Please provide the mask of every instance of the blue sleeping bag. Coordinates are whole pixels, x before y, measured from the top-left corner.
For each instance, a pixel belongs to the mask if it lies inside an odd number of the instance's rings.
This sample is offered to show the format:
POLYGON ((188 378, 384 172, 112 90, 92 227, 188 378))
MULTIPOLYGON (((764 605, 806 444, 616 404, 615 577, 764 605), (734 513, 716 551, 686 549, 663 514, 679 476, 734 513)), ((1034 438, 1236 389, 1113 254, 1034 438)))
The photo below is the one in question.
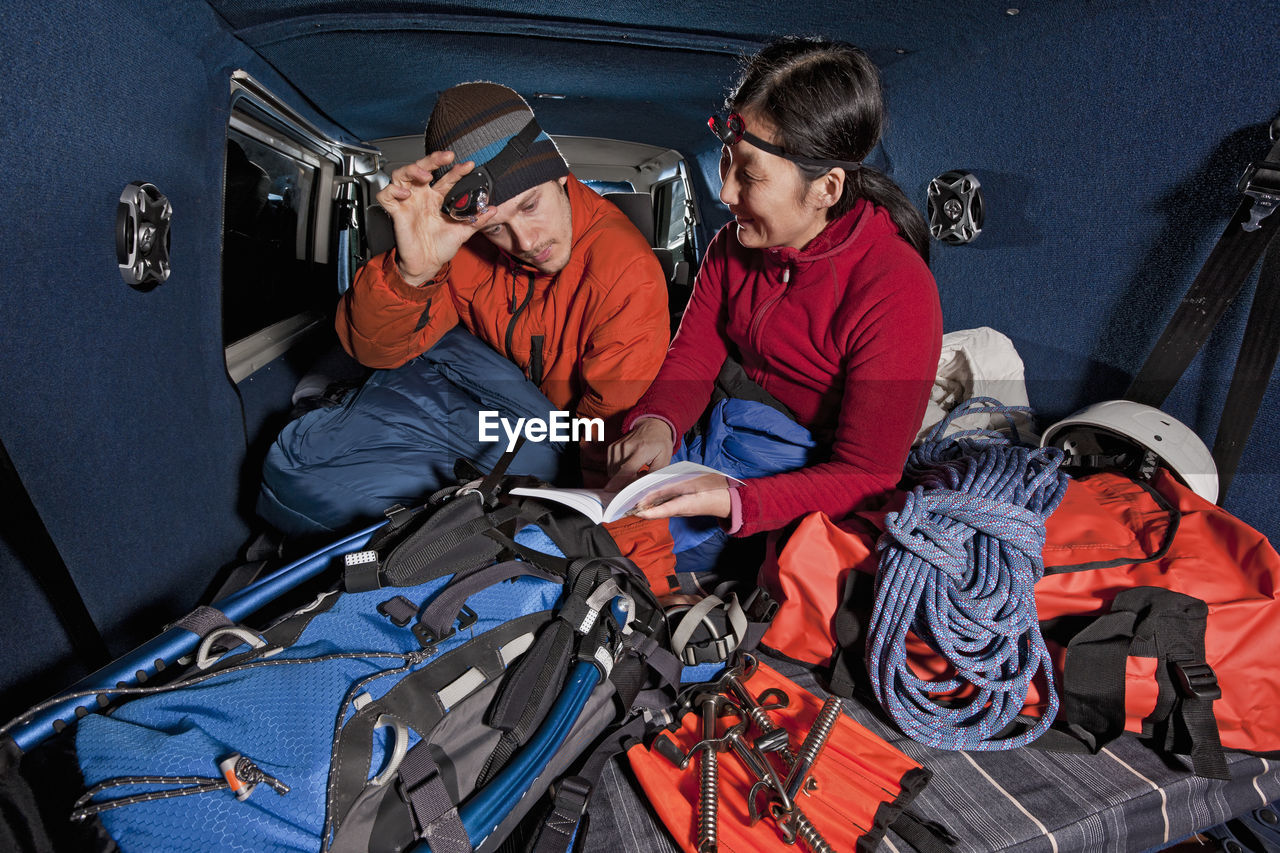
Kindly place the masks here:
MULTIPOLYGON (((294 536, 337 532, 378 518, 393 504, 416 505, 441 486, 454 482, 454 464, 461 456, 474 460, 483 471, 494 465, 508 444, 502 427, 494 429, 498 442, 479 441, 479 411, 496 411, 514 425, 517 417, 547 419, 554 407, 520 369, 460 326, 446 333, 431 349, 395 370, 379 370, 335 408, 316 409, 287 424, 267 454, 257 507, 258 515, 282 532, 294 536)), ((526 441, 507 473, 532 475, 549 482, 556 480, 565 443, 526 441)))
MULTIPOLYGON (((704 464, 740 479, 755 478, 797 469, 807 465, 815 443, 808 430, 783 413, 760 402, 726 397, 713 406, 706 432, 682 444, 673 456, 672 463, 688 459, 704 464)), ((704 517, 677 517, 670 520, 669 526, 674 542, 678 573, 688 572, 697 573, 711 570, 728 539, 717 519, 704 517)))

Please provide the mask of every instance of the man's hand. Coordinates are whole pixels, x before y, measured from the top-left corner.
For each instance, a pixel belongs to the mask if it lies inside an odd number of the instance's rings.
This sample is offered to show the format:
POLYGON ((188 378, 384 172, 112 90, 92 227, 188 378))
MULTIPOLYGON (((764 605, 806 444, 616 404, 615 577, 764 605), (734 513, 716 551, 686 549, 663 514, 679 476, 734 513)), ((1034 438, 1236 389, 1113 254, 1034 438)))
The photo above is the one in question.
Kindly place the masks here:
POLYGON ((474 170, 475 164, 470 161, 455 165, 433 185, 432 174, 437 168, 453 162, 454 152, 436 152, 394 171, 389 184, 378 193, 377 200, 393 221, 396 242, 399 272, 407 284, 418 286, 433 278, 471 236, 486 226, 496 213, 492 207, 469 222, 458 222, 441 212, 445 197, 460 179, 474 170))
POLYGON ((671 429, 666 422, 658 418, 646 417, 637 421, 630 432, 610 445, 607 452, 608 471, 611 478, 606 488, 611 491, 620 489, 632 481, 641 473, 666 467, 669 463, 674 449, 674 437, 671 429))

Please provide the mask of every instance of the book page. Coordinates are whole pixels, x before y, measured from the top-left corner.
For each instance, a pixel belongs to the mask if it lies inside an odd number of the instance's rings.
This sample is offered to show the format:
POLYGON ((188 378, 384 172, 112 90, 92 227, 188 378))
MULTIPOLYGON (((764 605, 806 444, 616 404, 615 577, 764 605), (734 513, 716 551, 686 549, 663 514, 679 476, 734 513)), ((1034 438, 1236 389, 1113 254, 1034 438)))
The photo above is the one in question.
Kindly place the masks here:
POLYGON ((575 510, 596 523, 602 523, 605 504, 615 493, 599 489, 580 489, 545 487, 517 487, 511 489, 511 494, 528 496, 559 503, 575 510))
POLYGON ((559 503, 573 509, 597 523, 611 522, 623 517, 646 501, 662 502, 662 498, 725 487, 730 483, 742 482, 707 466, 688 461, 681 461, 643 476, 616 493, 601 489, 585 489, 546 487, 514 487, 510 494, 528 496, 559 503))

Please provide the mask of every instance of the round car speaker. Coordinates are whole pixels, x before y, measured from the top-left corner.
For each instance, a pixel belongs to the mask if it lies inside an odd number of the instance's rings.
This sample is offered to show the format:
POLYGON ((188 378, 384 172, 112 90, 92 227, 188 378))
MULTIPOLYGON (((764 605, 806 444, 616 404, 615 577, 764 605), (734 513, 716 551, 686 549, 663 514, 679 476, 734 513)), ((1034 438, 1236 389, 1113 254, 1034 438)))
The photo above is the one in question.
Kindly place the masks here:
POLYGON ((930 232, 936 238, 948 244, 957 245, 971 242, 981 233, 984 215, 984 207, 980 183, 974 175, 957 170, 951 170, 930 181, 928 189, 928 209, 930 232))
POLYGON ((135 182, 128 185, 122 193, 118 206, 116 226, 116 248, 120 274, 126 283, 138 290, 147 291, 168 279, 170 272, 169 261, 171 206, 168 200, 152 183, 135 182))

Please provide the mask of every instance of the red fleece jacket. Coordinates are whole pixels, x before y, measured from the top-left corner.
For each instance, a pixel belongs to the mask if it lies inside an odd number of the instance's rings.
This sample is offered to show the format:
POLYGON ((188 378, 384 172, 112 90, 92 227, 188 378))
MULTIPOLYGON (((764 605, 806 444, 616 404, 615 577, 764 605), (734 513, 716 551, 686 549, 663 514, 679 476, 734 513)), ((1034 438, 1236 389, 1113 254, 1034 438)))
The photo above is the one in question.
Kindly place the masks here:
POLYGON ((742 518, 737 536, 775 529, 817 509, 836 519, 894 488, 925 410, 941 348, 942 318, 936 284, 923 259, 900 235, 886 210, 862 200, 853 210, 833 222, 802 251, 784 247, 756 250, 742 247, 732 223, 720 231, 708 249, 679 330, 655 381, 627 415, 624 430, 644 415, 666 418, 682 436, 707 407, 717 373, 733 347, 750 377, 785 405, 819 442, 817 462, 800 470, 746 481, 736 492, 742 518))

